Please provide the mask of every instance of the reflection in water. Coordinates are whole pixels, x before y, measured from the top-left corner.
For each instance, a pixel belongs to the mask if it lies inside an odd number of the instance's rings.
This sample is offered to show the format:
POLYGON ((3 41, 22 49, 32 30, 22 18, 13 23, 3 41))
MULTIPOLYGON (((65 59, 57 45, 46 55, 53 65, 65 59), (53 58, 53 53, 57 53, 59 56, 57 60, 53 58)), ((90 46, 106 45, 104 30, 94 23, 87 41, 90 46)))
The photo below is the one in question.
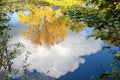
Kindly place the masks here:
POLYGON ((39 45, 46 44, 48 46, 50 46, 58 43, 62 41, 63 41, 63 40, 65 37, 67 32, 66 32, 68 24, 66 20, 63 18, 63 14, 59 11, 61 10, 53 10, 52 8, 48 7, 43 7, 37 8, 39 7, 34 6, 34 9, 31 9, 30 13, 26 14, 24 12, 20 12, 18 13, 18 17, 20 21, 26 23, 28 25, 26 30, 25 30, 23 34, 34 43, 39 45))
MULTIPOLYGON (((26 25, 19 22, 18 24, 16 23, 12 23, 14 26, 11 32, 11 33, 13 36, 12 40, 11 38, 11 43, 20 42, 24 44, 25 46, 24 52, 19 56, 15 59, 13 60, 14 64, 14 67, 22 71, 22 60, 24 60, 26 52, 27 51, 31 52, 31 54, 28 59, 27 63, 31 65, 29 67, 28 65, 28 70, 31 71, 34 69, 38 70, 37 71, 45 74, 52 77, 59 78, 59 77, 64 75, 69 72, 72 72, 78 68, 80 64, 85 62, 84 58, 81 57, 84 56, 89 55, 95 53, 101 49, 102 40, 96 40, 93 38, 86 39, 87 32, 83 31, 78 34, 76 34, 72 32, 68 31, 69 34, 66 37, 64 41, 60 43, 50 47, 51 48, 47 48, 44 46, 37 45, 33 44, 25 38, 20 33, 24 30, 25 26, 26 25)), ((13 14, 13 19, 12 19, 13 21, 15 16, 16 18, 16 13, 14 16, 13 14)))
MULTIPOLYGON (((55 79, 44 74, 39 74, 35 71, 31 72, 28 72, 29 79, 27 80, 55 80, 55 79)), ((24 76, 17 76, 19 77, 16 77, 12 80, 24 80, 24 76)))

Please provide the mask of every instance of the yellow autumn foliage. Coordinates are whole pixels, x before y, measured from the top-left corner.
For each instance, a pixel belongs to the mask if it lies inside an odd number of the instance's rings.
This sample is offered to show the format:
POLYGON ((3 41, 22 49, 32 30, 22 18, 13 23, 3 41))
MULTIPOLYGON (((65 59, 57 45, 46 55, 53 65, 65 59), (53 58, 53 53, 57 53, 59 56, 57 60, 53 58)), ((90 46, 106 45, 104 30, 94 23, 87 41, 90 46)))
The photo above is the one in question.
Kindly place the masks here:
POLYGON ((52 4, 60 6, 62 6, 62 8, 67 9, 69 7, 70 7, 74 6, 74 8, 76 4, 78 6, 79 4, 79 8, 81 5, 81 7, 85 5, 85 1, 83 0, 42 0, 51 4, 52 4))
POLYGON ((67 32, 68 23, 63 17, 63 15, 60 10, 53 10, 52 8, 44 6, 45 7, 35 7, 34 5, 34 8, 32 8, 30 7, 32 6, 27 6, 28 7, 26 8, 31 8, 31 9, 31 11, 26 14, 27 13, 22 12, 18 12, 18 17, 20 21, 26 23, 28 25, 26 29, 23 33, 23 35, 25 35, 30 41, 31 39, 31 42, 35 44, 40 45, 46 44, 47 46, 51 46, 61 42, 62 41, 63 41, 67 33, 66 30, 67 32))

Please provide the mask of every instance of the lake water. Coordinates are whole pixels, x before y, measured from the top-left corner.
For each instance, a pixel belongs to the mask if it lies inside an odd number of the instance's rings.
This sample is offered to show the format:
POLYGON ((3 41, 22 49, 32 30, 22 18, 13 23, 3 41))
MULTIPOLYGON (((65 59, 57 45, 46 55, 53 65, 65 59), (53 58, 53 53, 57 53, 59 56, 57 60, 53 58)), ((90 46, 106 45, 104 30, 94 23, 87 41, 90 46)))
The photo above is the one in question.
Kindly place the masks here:
POLYGON ((83 64, 79 66, 79 68, 72 73, 69 73, 64 76, 63 76, 58 79, 55 80, 92 80, 90 79, 94 76, 98 76, 100 73, 104 72, 104 70, 110 71, 111 69, 110 65, 112 61, 113 55, 109 54, 108 55, 108 50, 103 50, 105 51, 100 51, 95 54, 88 56, 83 57, 86 59, 86 62, 83 64), (102 69, 101 67, 102 64, 102 69))
MULTIPOLYGON (((13 43, 20 42, 24 44, 25 46, 25 50, 23 50, 23 53, 13 60, 14 64, 14 67, 18 69, 21 73, 22 71, 22 60, 24 60, 26 52, 26 51, 30 51, 32 53, 29 57, 27 62, 31 65, 27 69, 31 72, 28 74, 33 74, 39 72, 44 74, 46 74, 39 77, 44 78, 44 80, 53 80, 51 79, 60 80, 90 80, 92 76, 98 75, 105 70, 109 70, 111 69, 110 64, 112 61, 113 55, 109 54, 108 55, 108 50, 101 50, 102 48, 103 43, 100 39, 98 40, 93 39, 95 38, 86 39, 86 35, 88 35, 92 33, 91 29, 90 28, 86 28, 83 32, 82 30, 79 34, 76 34, 70 31, 68 31, 68 35, 65 39, 64 41, 49 48, 44 47, 46 46, 41 46, 33 44, 22 35, 22 33, 26 27, 24 23, 19 22, 18 17, 17 19, 17 14, 13 14, 13 17, 10 23, 13 24, 13 29, 12 27, 11 33, 13 37, 10 42, 13 43), (51 77, 48 77, 49 76, 51 77)), ((19 77, 14 80, 21 80, 21 77, 19 77)), ((37 79, 40 80, 40 78, 37 79)))

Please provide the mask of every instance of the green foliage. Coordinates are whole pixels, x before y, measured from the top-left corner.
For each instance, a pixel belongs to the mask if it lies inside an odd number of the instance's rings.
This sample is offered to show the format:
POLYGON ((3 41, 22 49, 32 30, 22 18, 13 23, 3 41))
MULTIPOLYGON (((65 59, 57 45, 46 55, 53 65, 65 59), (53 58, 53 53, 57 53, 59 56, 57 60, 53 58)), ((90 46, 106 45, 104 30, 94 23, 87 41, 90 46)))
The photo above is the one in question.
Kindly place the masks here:
POLYGON ((97 34, 97 36, 103 40, 104 40, 110 43, 110 44, 120 46, 120 14, 119 16, 120 12, 120 9, 118 7, 120 3, 120 1, 116 0, 102 0, 104 1, 98 0, 91 0, 92 2, 90 3, 96 4, 94 5, 98 6, 98 13, 97 13, 95 18, 92 18, 94 22, 98 24, 94 26, 93 25, 95 24, 91 23, 94 24, 91 26, 95 28, 95 34, 97 34))
POLYGON ((97 6, 98 8, 98 9, 102 10, 110 8, 118 8, 118 5, 116 4, 119 4, 120 0, 89 0, 88 4, 97 6))
POLYGON ((45 1, 39 1, 35 4, 43 6, 47 6, 54 5, 50 3, 45 1))
POLYGON ((9 31, 11 27, 11 26, 12 25, 8 24, 10 19, 8 16, 8 11, 3 10, 6 8, 4 7, 5 3, 3 0, 3 2, 0 2, 0 80, 12 80, 12 78, 18 71, 15 69, 14 69, 12 65, 13 65, 12 59, 13 61, 14 57, 15 59, 17 55, 21 53, 21 48, 19 47, 23 47, 22 44, 19 43, 11 45, 8 43, 11 36, 9 35, 9 31))
POLYGON ((23 71, 24 75, 22 76, 24 76, 24 80, 30 80, 30 77, 28 75, 28 70, 27 69, 30 64, 27 64, 27 61, 29 57, 30 53, 31 52, 27 52, 26 56, 25 54, 25 59, 23 60, 23 64, 22 68, 23 66, 23 71))
POLYGON ((12 60, 17 57, 15 56, 18 55, 20 53, 21 53, 20 47, 22 47, 22 45, 20 43, 12 45, 8 45, 10 44, 8 42, 10 37, 9 33, 10 27, 11 27, 8 23, 10 19, 8 19, 7 12, 5 12, 1 11, 0 14, 1 15, 0 18, 0 80, 10 80, 13 78, 9 75, 12 74, 10 75, 15 75, 17 71, 18 70, 15 70, 12 66, 13 63, 12 60))
MULTIPOLYGON (((76 8, 78 9, 74 8, 76 9, 70 9, 66 10, 65 14, 68 14, 72 20, 77 21, 75 22, 80 22, 82 21, 88 26, 92 28, 93 28, 94 33, 90 36, 94 37, 92 36, 96 37, 97 40, 99 38, 110 44, 110 46, 106 47, 104 47, 104 49, 108 49, 109 47, 109 49, 114 45, 119 47, 120 48, 120 14, 119 16, 120 12, 120 1, 118 0, 89 0, 89 2, 88 2, 86 7, 76 8)), ((109 72, 104 72, 97 77, 97 80, 119 80, 120 78, 120 49, 118 50, 116 51, 110 50, 109 54, 110 53, 114 55, 114 59, 112 65, 113 65, 113 69, 109 72)))
POLYGON ((120 51, 116 53, 115 56, 117 59, 118 60, 120 60, 120 51))
MULTIPOLYGON (((0 80, 13 80, 15 76, 16 76, 19 71, 13 68, 13 62, 12 60, 16 58, 18 55, 22 53, 22 49, 24 48, 24 45, 20 43, 13 44, 9 44, 9 41, 11 37, 9 34, 9 32, 12 26, 9 24, 10 18, 8 15, 19 10, 24 10, 27 8, 22 7, 26 4, 30 4, 33 2, 31 1, 27 0, 24 2, 23 3, 19 1, 15 0, 2 0, 4 1, 0 1, 0 80)), ((27 52, 25 60, 23 62, 23 71, 24 75, 22 76, 24 76, 23 80, 31 80, 34 76, 33 74, 32 77, 30 77, 28 76, 27 67, 30 65, 26 63, 28 62, 27 61, 29 53, 30 52, 27 52)), ((33 4, 35 4, 34 2, 33 4)), ((38 77, 38 74, 37 75, 38 77)))
MULTIPOLYGON (((99 3, 98 2, 97 8, 98 6, 98 10, 95 6, 95 8, 91 7, 85 7, 84 9, 84 7, 80 9, 70 9, 65 12, 71 17, 71 19, 76 21, 76 22, 80 21, 78 22, 83 21, 86 25, 87 23, 87 26, 94 28, 94 32, 93 36, 97 37, 95 38, 100 38, 105 41, 111 44, 111 45, 115 45, 120 46, 120 14, 119 16, 120 12, 120 9, 118 7, 120 3, 120 2, 111 2, 108 0, 107 1, 109 2, 104 2, 104 4, 102 0, 100 3, 99 0, 98 0, 99 3), (105 6, 102 6, 103 5, 105 6)), ((93 3, 97 4, 97 2, 96 2, 97 0, 96 0, 91 3, 93 3)))
MULTIPOLYGON (((120 1, 119 0, 103 0, 101 1, 101 0, 91 0, 91 3, 99 8, 97 9, 97 13, 96 13, 94 18, 89 19, 90 21, 88 21, 88 22, 86 21, 89 24, 89 22, 91 22, 90 24, 92 28, 93 27, 94 28, 94 34, 93 35, 96 36, 97 38, 101 38, 103 40, 111 44, 112 45, 118 46, 119 49, 118 50, 110 50, 110 53, 112 53, 114 55, 114 59, 112 65, 113 66, 113 69, 109 72, 106 73, 106 72, 104 72, 97 77, 98 80, 109 80, 110 79, 110 80, 119 80, 120 79, 120 15, 119 15, 120 14, 120 9, 119 9, 120 1), (94 23, 92 23, 91 19, 93 19, 94 23), (94 23, 96 23, 96 25, 94 23)), ((110 46, 111 47, 111 46, 110 46)))

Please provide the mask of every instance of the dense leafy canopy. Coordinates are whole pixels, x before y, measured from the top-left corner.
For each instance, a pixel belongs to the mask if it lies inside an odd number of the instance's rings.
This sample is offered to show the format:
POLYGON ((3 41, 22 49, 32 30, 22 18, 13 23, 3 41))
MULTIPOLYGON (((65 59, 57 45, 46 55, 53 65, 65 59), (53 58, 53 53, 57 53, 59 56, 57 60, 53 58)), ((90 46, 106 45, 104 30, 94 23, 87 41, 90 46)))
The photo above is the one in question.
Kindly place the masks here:
POLYGON ((63 17, 63 14, 59 11, 61 10, 53 10, 52 8, 48 7, 43 7, 37 8, 35 5, 33 9, 33 6, 30 12, 30 14, 29 12, 27 16, 25 13, 19 12, 18 14, 19 20, 28 24, 28 26, 26 30, 25 30, 23 34, 34 43, 37 44, 42 45, 43 43, 49 46, 52 45, 53 45, 62 41, 66 35, 67 34, 66 29, 67 31, 68 24, 67 19, 66 21, 63 17))
POLYGON ((70 9, 65 12, 70 15, 71 19, 75 20, 79 22, 82 21, 90 27, 94 28, 94 33, 93 35, 97 37, 95 38, 101 38, 103 40, 108 42, 112 45, 116 45, 120 46, 120 17, 119 13, 120 15, 120 10, 118 6, 119 6, 120 3, 115 1, 116 2, 112 2, 108 0, 104 1, 95 0, 95 1, 93 0, 93 2, 94 4, 95 2, 94 7, 88 6, 87 8, 87 5, 84 9, 84 7, 80 9, 70 9), (98 5, 95 5, 96 4, 98 5))

